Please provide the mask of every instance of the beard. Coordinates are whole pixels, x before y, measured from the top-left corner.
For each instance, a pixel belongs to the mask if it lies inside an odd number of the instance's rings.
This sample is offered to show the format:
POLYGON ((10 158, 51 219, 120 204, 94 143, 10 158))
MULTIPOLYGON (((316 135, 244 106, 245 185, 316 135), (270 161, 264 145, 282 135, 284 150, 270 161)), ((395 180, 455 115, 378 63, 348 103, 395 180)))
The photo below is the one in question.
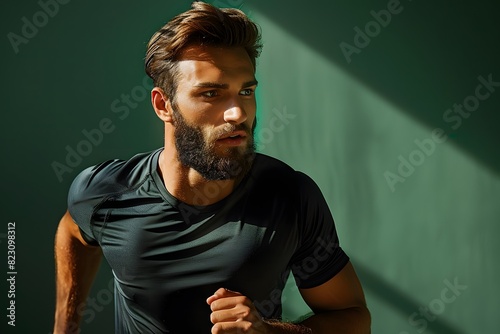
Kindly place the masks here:
POLYGON ((255 144, 253 139, 256 123, 255 121, 251 129, 245 124, 234 125, 229 123, 222 129, 217 131, 211 138, 205 138, 201 128, 187 124, 184 118, 179 112, 177 108, 174 108, 173 116, 175 127, 174 134, 176 147, 180 162, 185 166, 192 168, 198 172, 207 180, 224 180, 235 179, 243 176, 250 170, 255 154, 255 144), (245 146, 237 147, 225 147, 221 155, 217 154, 215 150, 216 140, 222 135, 243 129, 247 134, 247 141, 245 146))

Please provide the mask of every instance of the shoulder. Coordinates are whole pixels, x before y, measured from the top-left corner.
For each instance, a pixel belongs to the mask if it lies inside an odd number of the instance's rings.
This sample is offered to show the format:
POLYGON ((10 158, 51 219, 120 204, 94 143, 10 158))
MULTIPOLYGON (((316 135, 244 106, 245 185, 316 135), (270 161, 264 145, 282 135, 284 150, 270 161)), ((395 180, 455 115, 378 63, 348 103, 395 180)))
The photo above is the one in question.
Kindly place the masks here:
POLYGON ((280 160, 270 156, 261 153, 257 153, 252 171, 252 174, 256 177, 269 177, 281 179, 285 181, 295 180, 300 184, 306 185, 310 183, 314 183, 314 181, 306 174, 293 168, 286 163, 280 160))
POLYGON ((93 206, 102 200, 108 197, 139 185, 150 173, 153 157, 158 152, 158 151, 138 154, 128 160, 115 159, 106 161, 94 166, 89 167, 82 171, 73 181, 70 187, 68 197, 68 206, 70 209, 76 205, 87 202, 93 206))
POLYGON ((264 154, 258 153, 255 158, 254 165, 251 172, 251 176, 260 183, 268 186, 273 185, 277 185, 284 189, 297 191, 300 193, 314 191, 318 188, 315 182, 306 174, 293 168, 286 163, 278 159, 264 154))
POLYGON ((270 156, 260 153, 256 153, 254 163, 252 167, 252 174, 256 176, 261 176, 273 174, 279 174, 287 176, 291 176, 295 171, 294 169, 284 162, 280 160, 270 156))

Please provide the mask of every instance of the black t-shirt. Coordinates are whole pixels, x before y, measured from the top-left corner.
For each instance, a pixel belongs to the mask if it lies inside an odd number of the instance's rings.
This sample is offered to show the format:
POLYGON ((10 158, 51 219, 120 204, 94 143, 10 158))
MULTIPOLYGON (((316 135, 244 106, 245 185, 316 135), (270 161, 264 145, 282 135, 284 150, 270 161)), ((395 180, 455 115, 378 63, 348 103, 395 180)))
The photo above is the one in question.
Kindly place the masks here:
MULTIPOLYGON (((159 149, 151 153, 139 154, 126 161, 120 160, 108 161, 85 170, 76 177, 69 191, 68 202, 69 211, 87 241, 100 246, 115 278, 116 333, 209 333, 212 326, 209 318, 211 311, 205 300, 221 287, 240 292, 251 299, 264 318, 281 318, 281 293, 291 269, 300 288, 311 288, 326 282, 340 271, 349 259, 340 247, 332 216, 318 187, 309 177, 268 156, 257 154, 251 170, 229 196, 214 204, 207 206, 188 205, 174 198, 166 189, 158 172, 159 149)), ((213 187, 200 191, 199 196, 214 196, 220 189, 213 187)))

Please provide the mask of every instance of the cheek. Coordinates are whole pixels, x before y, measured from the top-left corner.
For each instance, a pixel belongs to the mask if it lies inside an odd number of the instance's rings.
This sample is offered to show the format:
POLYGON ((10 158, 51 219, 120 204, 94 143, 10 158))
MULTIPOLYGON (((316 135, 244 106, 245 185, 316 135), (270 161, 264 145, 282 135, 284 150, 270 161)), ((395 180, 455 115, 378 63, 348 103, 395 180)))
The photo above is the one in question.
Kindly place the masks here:
POLYGON ((185 103, 180 106, 179 107, 185 120, 190 126, 194 126, 200 128, 205 136, 209 135, 211 130, 210 128, 214 125, 218 124, 219 120, 217 118, 218 116, 211 106, 207 106, 207 104, 199 103, 185 103))
POLYGON ((210 143, 216 140, 217 136, 216 131, 213 126, 202 126, 201 129, 202 134, 205 142, 208 143, 210 143))
POLYGON ((255 108, 246 111, 246 114, 247 118, 246 122, 248 126, 252 127, 256 121, 256 108, 254 107, 255 108))
POLYGON ((255 117, 256 113, 256 100, 254 99, 247 101, 246 105, 245 103, 245 108, 247 115, 247 117, 255 117))

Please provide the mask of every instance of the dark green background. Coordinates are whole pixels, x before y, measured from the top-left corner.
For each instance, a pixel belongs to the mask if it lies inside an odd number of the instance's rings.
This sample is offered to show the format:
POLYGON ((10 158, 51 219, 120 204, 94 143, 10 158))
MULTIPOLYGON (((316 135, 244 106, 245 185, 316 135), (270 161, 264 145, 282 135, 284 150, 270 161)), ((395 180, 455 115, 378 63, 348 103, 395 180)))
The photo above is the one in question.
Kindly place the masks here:
MULTIPOLYGON (((348 64, 339 46, 342 41, 354 45, 355 27, 363 29, 373 18, 370 12, 386 9, 389 1, 253 1, 221 0, 214 3, 241 7, 262 27, 265 47, 258 63, 260 128, 256 131, 262 152, 278 157, 317 180, 334 213, 341 241, 359 272, 373 316, 373 333, 496 333, 499 328, 497 315, 500 310, 498 276, 500 193, 499 121, 500 87, 454 130, 443 118, 444 111, 474 94, 480 76, 500 82, 499 47, 499 6, 493 1, 444 1, 402 0, 399 11, 348 64), (387 171, 397 173, 400 155, 407 160, 418 148, 413 141, 429 139, 434 128, 445 130, 448 140, 435 146, 433 151, 406 179, 391 190, 383 174, 387 171), (441 291, 456 280, 464 288, 451 303, 441 302, 441 291), (277 111, 282 114, 285 110, 290 117, 277 131, 272 125, 277 111), (440 314, 427 318, 418 314, 420 307, 432 307, 440 314), (408 321, 415 311, 418 324, 408 321)), ((17 268, 16 295, 16 328, 9 327, 4 314, 0 332, 43 333, 51 332, 54 304, 53 237, 59 219, 64 212, 67 190, 73 178, 85 167, 110 158, 127 158, 135 153, 151 150, 162 144, 162 126, 143 93, 143 55, 148 38, 171 17, 189 7, 189 1, 72 1, 59 7, 58 12, 15 52, 7 36, 10 32, 21 35, 24 17, 33 23, 33 15, 42 10, 38 1, 4 2, 0 5, 2 98, 2 200, 0 242, 2 253, 6 254, 7 222, 16 221, 17 268), (85 137, 81 131, 95 129, 105 117, 111 121, 113 130, 59 181, 52 167, 54 160, 65 165, 66 147, 76 148, 85 137), (127 114, 113 112, 112 103, 123 108, 122 94, 132 95, 127 114)), ((97 304, 84 314, 83 333, 111 333, 113 326, 113 308, 107 288, 111 275, 104 264, 91 294, 97 304)), ((290 284, 284 297, 287 318, 295 318, 307 312, 290 284)), ((7 287, 3 278, 0 292, 7 307, 7 287)))

